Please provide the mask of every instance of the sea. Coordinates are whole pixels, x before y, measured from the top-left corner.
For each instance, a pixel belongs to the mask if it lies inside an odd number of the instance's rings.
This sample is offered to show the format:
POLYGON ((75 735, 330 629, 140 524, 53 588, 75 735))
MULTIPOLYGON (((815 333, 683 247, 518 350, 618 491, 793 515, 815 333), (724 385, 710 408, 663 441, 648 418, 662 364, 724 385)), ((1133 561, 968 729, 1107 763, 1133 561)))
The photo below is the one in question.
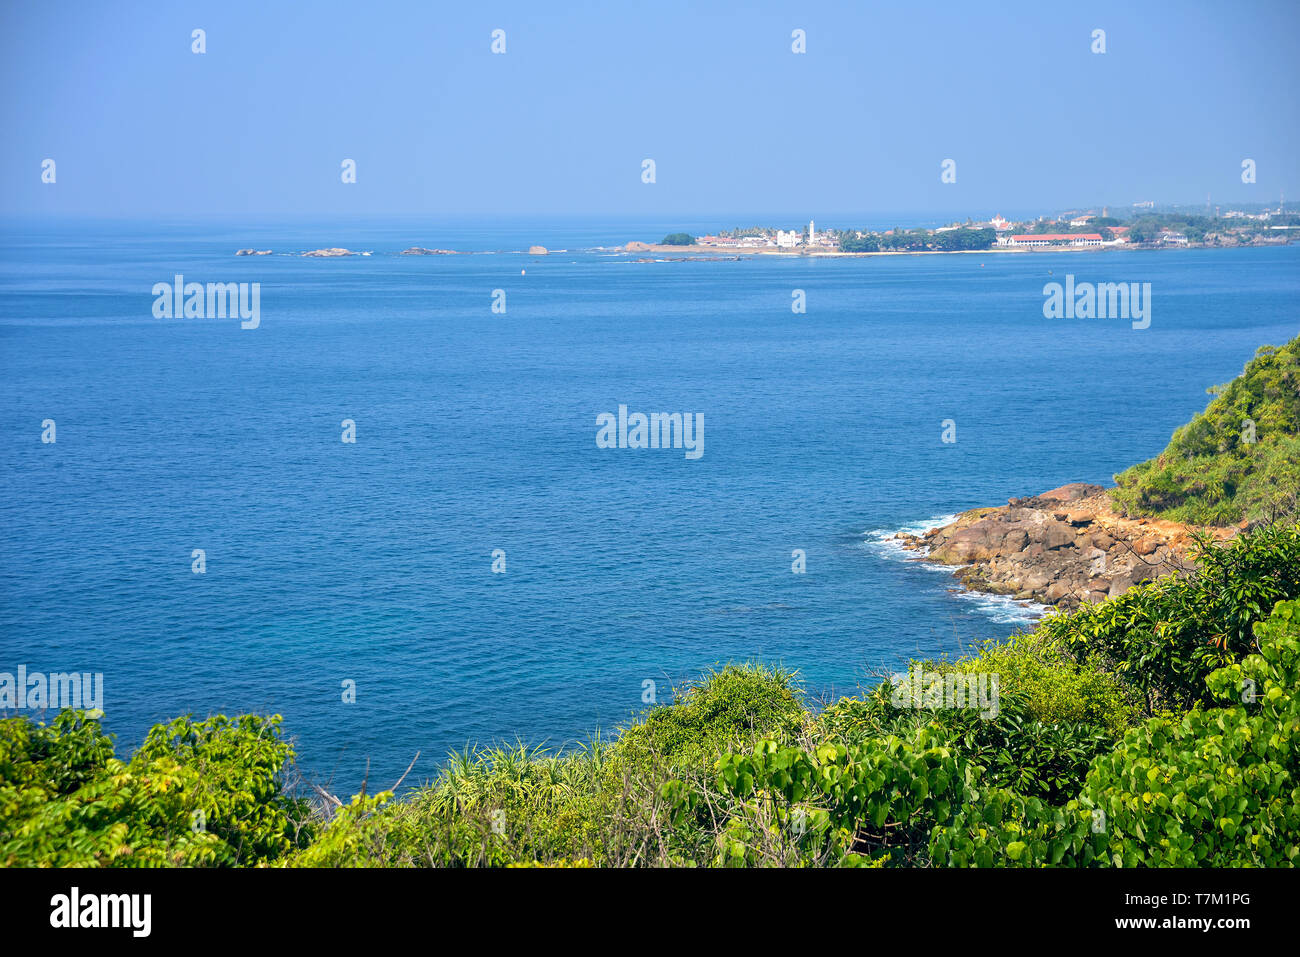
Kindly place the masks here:
POLYGON ((1041 608, 957 590, 950 570, 915 562, 889 538, 899 529, 925 530, 957 512, 1077 481, 1110 483, 1114 474, 1149 457, 1262 347, 1300 334, 1300 247, 670 260, 652 253, 620 254, 612 247, 681 230, 703 233, 739 223, 627 220, 446 221, 401 217, 384 220, 3 220, 0 241, 0 672, 102 674, 104 725, 128 755, 154 724, 182 715, 279 713, 304 777, 341 793, 431 780, 451 752, 504 743, 558 749, 605 737, 700 676, 733 661, 786 667, 814 706, 863 689, 916 657, 951 656, 1033 626, 1041 608), (1044 318, 1045 283, 1150 282, 1151 321, 1044 318), (600 447, 598 417, 676 412, 701 426, 698 458, 681 448, 600 447), (177 275, 185 282, 258 284, 257 327, 230 316, 158 315, 177 275), (327 259, 299 255, 326 246, 370 254, 327 259), (410 246, 459 250, 457 255, 398 255, 410 246))

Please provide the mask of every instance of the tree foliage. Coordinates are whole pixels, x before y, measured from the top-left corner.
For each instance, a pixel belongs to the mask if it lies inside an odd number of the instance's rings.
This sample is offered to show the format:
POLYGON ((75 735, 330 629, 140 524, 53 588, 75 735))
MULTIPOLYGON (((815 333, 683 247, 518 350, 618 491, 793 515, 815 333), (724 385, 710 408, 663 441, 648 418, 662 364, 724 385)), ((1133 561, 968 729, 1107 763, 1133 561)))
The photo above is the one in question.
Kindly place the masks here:
POLYGON ((197 723, 186 717, 155 727, 129 763, 113 757, 113 740, 103 733, 96 713, 65 710, 48 725, 18 718, 0 719, 0 866, 219 866, 252 865, 276 860, 311 835, 307 803, 285 795, 283 773, 294 752, 279 736, 279 717, 244 716, 234 720, 220 716, 197 723))

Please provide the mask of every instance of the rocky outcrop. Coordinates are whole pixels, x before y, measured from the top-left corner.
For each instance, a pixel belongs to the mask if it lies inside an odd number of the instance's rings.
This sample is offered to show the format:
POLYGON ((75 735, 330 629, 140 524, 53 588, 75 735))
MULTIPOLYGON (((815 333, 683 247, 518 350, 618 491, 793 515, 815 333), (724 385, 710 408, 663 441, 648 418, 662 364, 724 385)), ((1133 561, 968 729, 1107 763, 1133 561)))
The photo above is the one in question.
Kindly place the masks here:
POLYGON ((1231 537, 1238 529, 1200 529, 1171 521, 1122 517, 1112 509, 1109 498, 1102 486, 1074 483, 1032 497, 1010 499, 1007 506, 972 510, 959 515, 953 523, 915 536, 899 533, 903 546, 920 552, 923 560, 958 566, 954 574, 966 588, 1069 608, 1120 594, 1138 583, 1171 574, 1181 574, 1191 569, 1190 552, 1195 531, 1206 531, 1219 541, 1231 537))
POLYGON ((330 258, 358 255, 364 255, 344 248, 333 247, 331 248, 320 249, 304 252, 301 255, 305 257, 330 258))
POLYGON ((249 248, 250 249, 241 249, 236 252, 235 256, 260 256, 269 255, 273 252, 270 250, 257 250, 249 248))
POLYGON ((547 247, 539 245, 533 245, 529 247, 528 254, 534 256, 543 256, 548 255, 548 251, 547 247))
POLYGON ((629 241, 623 248, 623 252, 646 252, 652 249, 652 245, 639 241, 629 241))
POLYGON ((434 249, 419 247, 411 247, 403 251, 398 255, 453 255, 457 253, 454 250, 442 249, 434 249))

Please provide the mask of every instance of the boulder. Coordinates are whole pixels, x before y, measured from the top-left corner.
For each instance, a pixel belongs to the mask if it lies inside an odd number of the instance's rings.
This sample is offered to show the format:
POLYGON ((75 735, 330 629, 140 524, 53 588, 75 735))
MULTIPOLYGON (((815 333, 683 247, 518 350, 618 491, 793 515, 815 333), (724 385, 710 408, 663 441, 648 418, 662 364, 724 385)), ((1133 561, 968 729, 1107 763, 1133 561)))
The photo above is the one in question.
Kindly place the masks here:
POLYGON ((1133 550, 1140 556, 1149 556, 1156 552, 1160 545, 1159 541, 1155 538, 1143 536, 1137 539, 1132 545, 1133 550))
POLYGON ((1044 571, 1040 570, 1036 570, 1028 574, 1023 580, 1024 587, 1032 593, 1037 593, 1043 591, 1049 584, 1051 580, 1050 576, 1044 571))
POLYGON ((1003 554, 1014 554, 1023 550, 1029 543, 1029 534, 1022 528, 1014 528, 1007 532, 1005 537, 1002 542, 1001 549, 1003 554))
POLYGON ((1045 597, 1048 603, 1055 603, 1070 594, 1070 588, 1063 582, 1059 581, 1055 581, 1048 586, 1045 592, 1045 597))
POLYGON ((1105 491, 1102 486, 1085 483, 1070 483, 1060 487, 1040 494, 1038 498, 1046 500, 1066 503, 1096 496, 1105 491))
POLYGON ((1056 522, 1046 524, 1040 536, 1040 540, 1046 550, 1058 550, 1074 544, 1076 536, 1072 528, 1056 522))

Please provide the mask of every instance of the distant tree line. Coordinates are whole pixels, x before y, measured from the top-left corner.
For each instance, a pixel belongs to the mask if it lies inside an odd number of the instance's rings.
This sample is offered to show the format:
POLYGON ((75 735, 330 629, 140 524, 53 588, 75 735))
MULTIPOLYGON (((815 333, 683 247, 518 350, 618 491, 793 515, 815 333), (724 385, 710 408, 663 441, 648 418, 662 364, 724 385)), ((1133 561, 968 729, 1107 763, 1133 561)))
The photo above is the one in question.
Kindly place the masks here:
POLYGON ((842 237, 840 247, 846 252, 907 251, 947 251, 978 250, 991 248, 996 241, 996 232, 991 228, 974 229, 963 227, 957 229, 934 233, 920 228, 908 231, 897 228, 887 234, 865 233, 860 237, 855 235, 842 237))

